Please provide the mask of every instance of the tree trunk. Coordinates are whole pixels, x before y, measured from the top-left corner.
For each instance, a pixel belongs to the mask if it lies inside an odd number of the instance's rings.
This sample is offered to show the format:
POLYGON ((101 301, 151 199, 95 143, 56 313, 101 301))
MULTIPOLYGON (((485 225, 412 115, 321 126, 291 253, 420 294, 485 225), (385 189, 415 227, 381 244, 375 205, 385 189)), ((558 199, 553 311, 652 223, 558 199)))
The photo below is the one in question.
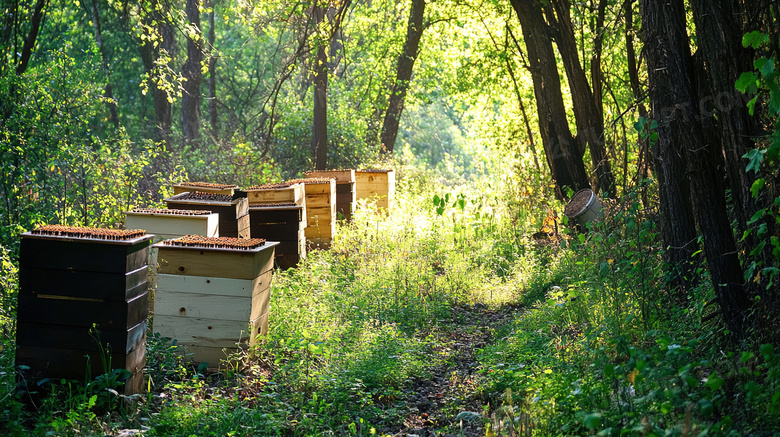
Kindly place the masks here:
POLYGON ((43 18, 45 14, 44 8, 48 4, 48 0, 38 0, 34 8, 32 16, 30 20, 31 27, 23 46, 19 62, 16 69, 16 75, 22 75, 27 70, 29 63, 37 38, 43 18))
MULTIPOLYGON (((744 291, 742 274, 728 217, 722 179, 716 167, 719 148, 707 141, 698 118, 698 101, 686 27, 684 4, 682 0, 670 0, 662 2, 644 0, 641 4, 650 86, 650 96, 658 122, 659 148, 659 173, 663 174, 665 187, 659 186, 672 228, 684 227, 687 234, 684 238, 695 237, 695 230, 690 219, 690 203, 673 176, 688 177, 693 208, 703 239, 708 268, 728 328, 739 338, 744 335, 748 300, 744 291), (674 222, 684 215, 688 222, 674 222)), ((686 250, 677 250, 679 246, 686 247, 685 241, 666 241, 677 254, 688 257, 682 263, 690 265, 690 257, 686 250)), ((680 230, 669 231, 668 227, 663 231, 671 237, 675 236, 680 230)))
POLYGON ((208 79, 208 108, 211 130, 212 141, 219 142, 219 136, 218 117, 216 91, 216 66, 217 58, 214 54, 215 36, 215 11, 217 0, 211 0, 210 7, 211 9, 208 15, 209 24, 208 41, 209 56, 208 65, 209 78, 208 79))
POLYGON ((539 0, 510 0, 520 22, 528 54, 529 66, 534 86, 540 130, 544 150, 551 173, 556 185, 555 192, 560 199, 565 199, 564 186, 576 190, 589 187, 587 175, 582 159, 582 153, 577 147, 569 129, 556 62, 552 46, 552 40, 544 18, 539 0))
MULTIPOLYGON (((160 80, 157 76, 155 61, 159 57, 161 49, 168 51, 172 56, 173 42, 173 36, 168 24, 164 20, 156 11, 151 14, 143 17, 144 24, 150 28, 156 29, 160 34, 162 42, 156 47, 150 39, 143 40, 140 44, 139 49, 146 72, 149 76, 150 86, 157 125, 157 140, 161 141, 168 145, 170 144, 170 138, 172 122, 172 107, 167 92, 156 84, 160 80)), ((156 6, 154 2, 149 6, 153 11, 156 6)))
POLYGON ((182 68, 183 84, 181 105, 182 139, 184 144, 192 145, 197 147, 200 141, 199 124, 200 88, 202 76, 201 71, 201 65, 203 58, 201 43, 201 37, 199 0, 186 0, 185 13, 192 29, 187 39, 187 50, 188 56, 182 68))
MULTIPOLYGON (((556 43, 564 65, 570 87, 577 131, 576 140, 580 153, 584 153, 585 147, 589 149, 593 168, 597 179, 595 190, 601 190, 606 192, 611 196, 615 195, 615 181, 605 147, 604 134, 604 125, 600 109, 596 103, 596 99, 601 100, 601 95, 594 96, 579 58, 575 36, 570 14, 570 5, 568 0, 554 0, 545 7, 548 22, 553 26, 556 43)), ((594 77, 594 88, 600 78, 594 77)), ((597 87, 600 91, 600 81, 597 87)))
MULTIPOLYGON (((313 81, 314 87, 313 128, 312 145, 315 156, 315 170, 325 170, 327 167, 327 89, 328 83, 327 60, 327 54, 325 45, 320 43, 317 50, 314 62, 314 77, 313 81)), ((325 16, 326 8, 315 5, 312 11, 315 26, 322 22, 325 16)))
POLYGON ((380 137, 380 152, 389 154, 393 153, 399 127, 400 118, 404 108, 404 100, 410 85, 414 64, 419 53, 419 45, 424 29, 423 23, 425 7, 425 0, 412 0, 412 5, 408 22, 406 40, 403 50, 397 61, 396 78, 391 91, 387 109, 384 119, 380 137))
POLYGON ((110 70, 103 43, 100 16, 98 6, 98 0, 92 0, 92 20, 95 33, 96 44, 101 55, 102 65, 103 70, 106 77, 106 83, 104 91, 105 97, 108 101, 107 104, 110 115, 110 119, 115 128, 119 128, 119 122, 116 102, 113 95, 110 76, 110 70))

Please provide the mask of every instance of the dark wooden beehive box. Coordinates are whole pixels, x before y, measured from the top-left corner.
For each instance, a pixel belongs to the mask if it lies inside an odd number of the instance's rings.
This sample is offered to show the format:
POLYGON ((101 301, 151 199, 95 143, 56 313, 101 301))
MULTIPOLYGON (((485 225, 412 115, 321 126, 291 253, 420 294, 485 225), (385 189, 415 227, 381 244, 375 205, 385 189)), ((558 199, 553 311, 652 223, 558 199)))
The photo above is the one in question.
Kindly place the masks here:
POLYGON ((219 214, 219 224, 218 235, 223 237, 250 238, 250 234, 248 210, 248 202, 246 197, 236 197, 225 194, 220 194, 193 192, 184 192, 165 199, 167 208, 185 210, 207 210, 219 214))
POLYGON ((298 262, 306 257, 306 240, 304 232, 306 225, 303 214, 305 209, 302 205, 290 204, 249 204, 251 234, 256 237, 280 242, 276 248, 275 263, 281 268, 285 269, 297 266, 298 262))
MULTIPOLYGON (((31 378, 63 378, 84 381, 114 369, 127 369, 132 375, 123 388, 125 394, 139 393, 143 386, 143 369, 145 362, 147 317, 149 304, 147 287, 149 246, 153 236, 131 231, 107 231, 111 233, 124 233, 125 239, 111 239, 89 236, 88 231, 82 236, 39 234, 53 227, 45 226, 40 230, 22 234, 20 258, 16 365, 28 367, 31 378), (111 360, 110 370, 103 367, 102 354, 111 360)), ((55 226, 59 230, 90 229, 55 226)))
POLYGON ((357 198, 356 195, 356 183, 355 170, 326 170, 322 171, 311 171, 305 173, 308 178, 333 178, 336 182, 336 212, 339 217, 347 221, 352 220, 352 213, 354 212, 357 198))
POLYGON ((154 245, 158 250, 157 288, 155 298, 154 332, 177 340, 179 344, 186 346, 195 362, 208 362, 210 367, 215 367, 232 352, 237 351, 237 344, 243 347, 254 344, 258 335, 263 335, 267 332, 270 313, 270 286, 273 268, 274 249, 277 243, 254 239, 198 238, 191 235, 175 240, 168 240, 154 245), (250 248, 231 248, 236 241, 247 242, 250 248), (195 242, 187 246, 179 246, 185 242, 195 242))

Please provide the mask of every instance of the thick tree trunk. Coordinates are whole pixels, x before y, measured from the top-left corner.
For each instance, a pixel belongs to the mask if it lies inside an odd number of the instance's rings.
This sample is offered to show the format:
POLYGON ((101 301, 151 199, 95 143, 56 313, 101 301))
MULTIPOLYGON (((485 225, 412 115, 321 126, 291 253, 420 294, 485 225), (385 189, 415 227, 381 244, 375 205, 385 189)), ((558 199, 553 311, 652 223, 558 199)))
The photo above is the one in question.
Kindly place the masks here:
POLYGON ((40 30, 41 23, 45 14, 44 10, 49 0, 38 0, 34 8, 30 23, 31 27, 22 49, 19 62, 16 69, 16 75, 22 75, 27 70, 32 53, 37 40, 37 37, 40 30))
POLYGON ((215 42, 215 9, 217 0, 211 0, 211 9, 208 15, 209 25, 208 39, 209 49, 208 72, 209 72, 208 85, 208 109, 211 128, 211 134, 213 142, 219 142, 218 113, 217 108, 216 85, 216 68, 217 58, 213 53, 215 42))
POLYGON ((407 27, 406 42, 397 63, 396 76, 390 95, 387 109, 384 119, 380 137, 380 152, 392 154, 398 133, 400 118, 404 108, 404 100, 410 85, 414 64, 419 53, 419 45, 424 29, 423 23, 425 7, 425 0, 413 0, 407 27))
POLYGON ((92 0, 92 21, 95 34, 96 44, 101 55, 102 65, 103 70, 106 75, 106 83, 104 92, 108 107, 111 121, 115 128, 119 128, 119 122, 116 102, 113 95, 111 83, 109 63, 107 59, 103 43, 102 34, 101 23, 98 5, 98 0, 92 0))
POLYGON ((754 129, 746 107, 742 102, 741 97, 735 89, 734 84, 742 72, 752 70, 751 56, 741 45, 742 31, 741 12, 736 1, 726 0, 692 0, 693 17, 696 25, 699 49, 698 53, 705 66, 708 86, 707 94, 703 94, 699 107, 702 116, 708 116, 717 128, 726 160, 726 169, 728 173, 734 208, 740 231, 744 231, 748 228, 746 224, 758 208, 749 191, 755 178, 747 173, 742 157, 746 152, 754 147, 753 141, 754 129))
MULTIPOLYGON (((570 5, 568 0, 554 0, 545 7, 548 21, 553 26, 556 43, 564 65, 570 87, 577 130, 576 140, 582 154, 586 146, 590 152, 592 165, 597 179, 596 191, 601 190, 606 192, 611 196, 615 195, 615 181, 605 147, 604 126, 600 108, 596 103, 596 99, 601 100, 601 94, 594 96, 579 58, 575 36, 570 14, 570 5)), ((599 77, 594 77, 594 89, 598 85, 599 91, 601 85, 599 77)))
MULTIPOLYGON (((707 141, 698 118, 698 101, 691 63, 683 0, 670 0, 662 2, 643 0, 641 5, 650 84, 650 94, 658 124, 660 157, 659 170, 666 177, 673 174, 687 175, 696 218, 702 235, 708 267, 727 326, 739 339, 745 331, 748 300, 744 291, 742 274, 728 217, 722 179, 717 169, 719 147, 707 141)), ((690 213, 686 196, 675 200, 674 196, 685 195, 683 191, 670 192, 669 187, 659 187, 669 216, 672 220, 690 213), (675 211, 682 206, 682 211, 675 211)), ((688 223, 671 221, 672 228, 685 226, 690 234, 696 235, 689 218, 688 223)), ((680 181, 665 179, 664 184, 676 184, 680 181)), ((678 243, 686 242, 669 242, 675 252, 678 243)), ((685 263, 691 262, 689 254, 685 263)), ((678 232, 672 231, 670 237, 678 232)))
POLYGON ((564 186, 576 190, 589 187, 587 175, 582 159, 582 153, 577 147, 568 125, 556 62, 552 46, 552 42, 539 0, 510 0, 520 22, 527 50, 530 69, 534 86, 540 130, 544 150, 551 173, 556 185, 555 192, 560 199, 565 199, 564 186))
POLYGON ((185 12, 193 32, 187 36, 187 50, 188 56, 182 68, 183 84, 181 105, 182 139, 185 144, 197 146, 200 140, 199 125, 200 87, 202 78, 201 67, 203 57, 201 37, 199 0, 186 0, 185 12))

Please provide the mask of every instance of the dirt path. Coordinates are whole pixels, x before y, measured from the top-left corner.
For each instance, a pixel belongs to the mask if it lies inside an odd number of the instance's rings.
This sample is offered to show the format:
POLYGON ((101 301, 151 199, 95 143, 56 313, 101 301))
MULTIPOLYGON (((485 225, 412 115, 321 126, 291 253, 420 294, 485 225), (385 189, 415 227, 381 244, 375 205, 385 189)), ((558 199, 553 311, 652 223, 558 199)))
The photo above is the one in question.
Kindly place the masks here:
POLYGON ((433 375, 427 379, 418 378, 413 381, 413 387, 405 400, 410 412, 401 429, 388 429, 382 430, 383 435, 428 437, 433 436, 485 436, 483 420, 456 420, 456 416, 463 411, 484 414, 483 407, 489 402, 477 393, 478 363, 475 353, 477 349, 483 348, 492 341, 497 330, 512 320, 521 309, 517 306, 506 306, 495 310, 479 304, 473 306, 462 306, 453 308, 453 318, 438 328, 448 329, 439 347, 434 353, 443 353, 448 356, 445 364, 431 369, 433 375))

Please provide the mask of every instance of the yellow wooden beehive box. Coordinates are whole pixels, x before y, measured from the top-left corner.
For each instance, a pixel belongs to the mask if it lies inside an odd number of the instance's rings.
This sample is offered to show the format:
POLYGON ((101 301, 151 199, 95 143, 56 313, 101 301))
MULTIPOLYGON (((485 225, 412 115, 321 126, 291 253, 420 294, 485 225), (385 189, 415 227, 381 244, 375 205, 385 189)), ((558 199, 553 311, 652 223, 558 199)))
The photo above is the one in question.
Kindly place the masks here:
POLYGON ((363 199, 376 199, 377 208, 389 209, 392 204, 395 190, 395 174, 394 170, 356 170, 355 174, 356 182, 356 196, 358 200, 363 199))
POLYGON ((336 184, 336 212, 340 219, 342 216, 345 221, 350 221, 355 208, 357 198, 355 189, 356 183, 355 170, 335 170, 311 171, 305 173, 308 178, 331 178, 335 180, 336 184))
POLYGON ((299 179, 289 182, 296 182, 304 184, 305 188, 305 193, 306 215, 307 225, 304 232, 309 246, 316 248, 329 248, 335 234, 336 214, 336 187, 335 180, 331 178, 309 178, 305 179, 299 179))

